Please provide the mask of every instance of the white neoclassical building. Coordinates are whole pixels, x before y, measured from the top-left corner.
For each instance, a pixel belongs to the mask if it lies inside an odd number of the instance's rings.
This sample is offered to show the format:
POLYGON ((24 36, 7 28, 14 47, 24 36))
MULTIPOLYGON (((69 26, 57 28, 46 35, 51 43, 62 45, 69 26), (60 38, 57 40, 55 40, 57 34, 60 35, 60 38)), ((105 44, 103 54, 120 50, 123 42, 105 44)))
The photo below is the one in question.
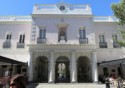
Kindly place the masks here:
POLYGON ((125 79, 125 70, 124 68, 125 64, 124 60, 125 54, 124 49, 120 47, 117 41, 120 37, 117 29, 125 28, 125 26, 121 27, 117 25, 117 21, 118 21, 115 17, 111 16, 106 17, 102 16, 99 17, 92 14, 92 10, 90 6, 86 4, 87 5, 81 4, 69 4, 61 2, 56 4, 38 4, 34 5, 32 14, 28 16, 0 16, 0 56, 12 59, 13 60, 20 61, 28 64, 29 65, 13 64, 13 68, 13 69, 9 68, 12 67, 11 63, 1 62, 0 65, 0 70, 3 72, 8 69, 12 70, 12 74, 21 73, 28 74, 28 81, 45 82, 51 83, 56 82, 70 82, 74 83, 79 82, 97 82, 99 77, 99 76, 112 74, 115 76, 120 75, 125 79))

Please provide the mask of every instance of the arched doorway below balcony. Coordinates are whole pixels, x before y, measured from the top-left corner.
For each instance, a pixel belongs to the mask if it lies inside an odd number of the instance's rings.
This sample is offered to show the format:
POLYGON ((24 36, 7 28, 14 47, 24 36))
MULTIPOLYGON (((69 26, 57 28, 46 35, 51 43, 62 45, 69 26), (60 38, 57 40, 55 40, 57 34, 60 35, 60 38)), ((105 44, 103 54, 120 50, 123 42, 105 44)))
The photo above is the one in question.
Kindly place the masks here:
POLYGON ((89 78, 90 74, 90 66, 89 68, 90 64, 89 58, 88 58, 85 56, 80 56, 77 60, 77 74, 78 82, 89 82, 90 80, 90 76, 89 78))
POLYGON ((58 83, 66 83, 70 82, 70 76, 69 67, 69 63, 70 63, 68 58, 64 56, 61 56, 57 58, 55 68, 55 82, 58 83))
POLYGON ((37 58, 36 61, 37 69, 36 67, 37 71, 37 81, 43 83, 47 83, 48 81, 48 60, 45 56, 41 56, 37 58))

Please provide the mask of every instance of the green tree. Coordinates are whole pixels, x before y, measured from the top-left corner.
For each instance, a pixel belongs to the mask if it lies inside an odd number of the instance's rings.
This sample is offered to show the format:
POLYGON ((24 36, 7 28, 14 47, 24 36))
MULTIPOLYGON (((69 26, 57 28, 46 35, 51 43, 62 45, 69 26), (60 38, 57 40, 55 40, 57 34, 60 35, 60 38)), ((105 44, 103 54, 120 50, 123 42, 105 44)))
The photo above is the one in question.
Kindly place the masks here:
POLYGON ((111 6, 115 16, 118 18, 119 18, 119 25, 124 25, 125 23, 125 0, 122 0, 118 3, 111 4, 113 5, 111 6))
MULTIPOLYGON (((113 3, 111 7, 113 11, 114 15, 115 16, 117 16, 115 17, 119 19, 118 24, 121 26, 125 25, 125 0, 121 0, 117 3, 113 3)), ((117 42, 122 46, 125 46, 125 29, 120 29, 120 35, 122 39, 117 42)))

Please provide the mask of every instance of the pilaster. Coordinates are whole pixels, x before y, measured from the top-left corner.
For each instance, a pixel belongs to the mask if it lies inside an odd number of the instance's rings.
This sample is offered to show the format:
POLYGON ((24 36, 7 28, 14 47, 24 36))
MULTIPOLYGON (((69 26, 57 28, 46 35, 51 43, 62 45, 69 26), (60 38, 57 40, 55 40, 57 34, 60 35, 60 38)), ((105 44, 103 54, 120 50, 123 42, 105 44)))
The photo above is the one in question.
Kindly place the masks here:
POLYGON ((71 66, 72 64, 71 69, 71 81, 72 83, 76 83, 77 81, 77 71, 76 66, 77 64, 76 63, 75 52, 72 52, 71 55, 71 66))
POLYGON ((50 52, 49 67, 49 77, 48 82, 51 83, 55 82, 55 63, 54 56, 54 52, 50 52))
POLYGON ((33 52, 29 52, 28 67, 28 81, 33 81, 33 62, 32 64, 33 56, 33 52))
POLYGON ((96 52, 94 50, 92 53, 92 78, 93 82, 98 82, 98 74, 97 63, 97 59, 96 52))

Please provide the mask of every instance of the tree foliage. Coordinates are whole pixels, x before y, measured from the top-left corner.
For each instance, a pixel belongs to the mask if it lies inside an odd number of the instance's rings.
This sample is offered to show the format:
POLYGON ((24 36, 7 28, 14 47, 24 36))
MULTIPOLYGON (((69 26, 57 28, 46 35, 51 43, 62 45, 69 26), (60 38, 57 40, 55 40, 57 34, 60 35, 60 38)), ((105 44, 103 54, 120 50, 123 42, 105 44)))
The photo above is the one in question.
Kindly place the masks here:
MULTIPOLYGON (((115 17, 119 19, 118 24, 122 26, 125 25, 125 0, 120 0, 120 2, 118 3, 111 4, 113 5, 111 7, 114 13, 114 16, 117 16, 115 17)), ((125 47, 125 29, 120 29, 120 35, 122 39, 117 42, 120 44, 120 45, 125 47)))
POLYGON ((125 0, 122 0, 118 3, 111 4, 113 5, 111 6, 115 16, 118 18, 119 18, 119 23, 120 25, 124 25, 125 23, 125 0))

